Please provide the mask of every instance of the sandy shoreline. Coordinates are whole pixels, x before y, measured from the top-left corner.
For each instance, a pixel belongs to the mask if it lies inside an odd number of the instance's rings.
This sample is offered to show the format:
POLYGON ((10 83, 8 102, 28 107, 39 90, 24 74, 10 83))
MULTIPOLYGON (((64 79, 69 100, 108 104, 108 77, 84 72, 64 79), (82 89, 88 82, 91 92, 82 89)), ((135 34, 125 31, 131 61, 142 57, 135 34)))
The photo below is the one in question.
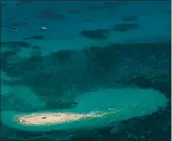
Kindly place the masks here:
POLYGON ((101 115, 91 114, 84 114, 68 113, 39 113, 41 114, 38 114, 24 115, 17 118, 21 124, 30 125, 39 125, 56 124, 64 123, 68 122, 80 120, 80 119, 93 118, 99 117, 101 115))
POLYGON ((120 113, 122 111, 120 110, 114 110, 116 111, 111 111, 103 113, 98 113, 94 112, 86 114, 76 113, 45 113, 32 114, 20 116, 17 117, 17 119, 20 123, 20 124, 36 126, 37 125, 45 125, 58 124, 70 122, 75 121, 91 118, 97 118, 101 117, 105 115, 114 114, 120 113))

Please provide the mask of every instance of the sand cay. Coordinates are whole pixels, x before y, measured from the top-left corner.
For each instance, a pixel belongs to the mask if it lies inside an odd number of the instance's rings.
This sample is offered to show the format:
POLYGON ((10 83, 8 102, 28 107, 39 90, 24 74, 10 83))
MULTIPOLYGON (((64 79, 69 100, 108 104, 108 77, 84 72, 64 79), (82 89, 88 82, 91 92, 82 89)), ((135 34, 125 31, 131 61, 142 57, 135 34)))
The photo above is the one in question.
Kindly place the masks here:
POLYGON ((95 115, 91 115, 87 114, 87 115, 82 114, 66 113, 43 113, 39 114, 35 114, 27 115, 19 117, 18 116, 18 121, 19 119, 20 123, 28 125, 39 125, 50 124, 63 123, 67 122, 74 121, 86 118, 95 117, 95 115))
POLYGON ((105 115, 114 114, 116 114, 122 111, 120 110, 115 110, 113 111, 106 112, 104 113, 100 113, 92 112, 87 114, 71 113, 42 113, 26 115, 21 116, 17 118, 21 124, 30 125, 42 125, 57 124, 70 122, 75 121, 91 118, 99 118, 105 115))
POLYGON ((47 131, 74 131, 82 129, 90 130, 91 129, 105 127, 109 126, 113 123, 117 124, 124 120, 127 120, 135 117, 139 117, 146 116, 158 111, 160 107, 166 107, 168 100, 163 94, 155 90, 151 89, 127 88, 123 89, 103 89, 79 95, 75 98, 80 102, 76 107, 70 109, 56 110, 51 110, 39 111, 32 113, 28 112, 4 111, 1 112, 1 119, 3 124, 10 127, 21 130, 28 131, 38 131, 42 132, 47 131))

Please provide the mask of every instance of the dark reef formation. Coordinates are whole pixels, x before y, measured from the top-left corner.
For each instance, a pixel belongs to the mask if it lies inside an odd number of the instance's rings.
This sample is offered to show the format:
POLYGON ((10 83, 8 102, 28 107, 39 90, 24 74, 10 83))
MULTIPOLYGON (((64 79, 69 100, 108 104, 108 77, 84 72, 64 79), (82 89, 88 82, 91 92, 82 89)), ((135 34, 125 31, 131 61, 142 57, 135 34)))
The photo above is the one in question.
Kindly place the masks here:
POLYGON ((3 52, 1 58, 2 58, 1 65, 3 71, 9 76, 13 78, 21 78, 13 82, 4 81, 10 85, 23 85, 31 87, 37 95, 38 95, 42 98, 49 96, 52 100, 56 101, 56 95, 61 96, 69 91, 83 91, 91 89, 94 89, 94 87, 115 87, 120 84, 125 86, 130 85, 146 88, 154 87, 163 92, 166 88, 166 90, 170 91, 170 84, 165 84, 165 89, 161 84, 170 82, 170 43, 160 43, 156 44, 152 43, 141 43, 139 44, 133 44, 127 45, 113 44, 106 47, 91 47, 82 51, 66 50, 62 50, 58 51, 46 56, 41 55, 36 53, 28 58, 22 59, 14 59, 18 58, 16 50, 3 52))
POLYGON ((122 21, 127 22, 136 22, 140 19, 136 16, 125 16, 121 18, 122 21))
POLYGON ((32 45, 30 43, 23 41, 5 41, 7 42, 2 42, 1 44, 2 46, 6 46, 11 49, 16 48, 28 48, 32 45))
POLYGON ((45 20, 65 20, 67 17, 64 15, 60 13, 57 13, 55 9, 48 8, 46 9, 40 10, 38 16, 38 18, 45 20))
POLYGON ((139 23, 123 23, 119 24, 114 25, 113 29, 112 27, 112 30, 120 32, 124 32, 133 30, 138 29, 139 29, 140 25, 139 23))
POLYGON ((109 31, 110 30, 104 29, 98 29, 96 30, 84 30, 80 32, 81 35, 85 37, 90 39, 94 39, 103 40, 108 38, 107 35, 109 31))
POLYGON ((42 35, 35 35, 33 36, 25 37, 24 40, 44 40, 46 38, 42 35))
MULTIPOLYGON (((1 65, 2 71, 12 78, 13 80, 2 79, 2 83, 12 86, 25 86, 31 88, 36 95, 45 102, 45 107, 41 107, 44 109, 49 109, 68 108, 74 106, 75 94, 90 91, 99 88, 131 87, 152 88, 160 91, 166 95, 170 99, 171 94, 170 93, 171 88, 170 83, 170 69, 171 65, 170 56, 170 43, 137 43, 135 44, 112 44, 106 47, 94 46, 81 51, 69 50, 61 50, 42 57, 42 55, 38 53, 27 58, 20 58, 18 55, 18 50, 9 50, 2 53, 2 58, 1 65)), ((148 140, 150 137, 153 141, 166 139, 166 135, 169 137, 170 106, 159 112, 142 119, 134 119, 125 122, 121 126, 126 128, 123 131, 113 135, 114 128, 109 127, 108 129, 96 129, 95 133, 90 134, 87 139, 94 140, 98 133, 102 133, 104 137, 100 137, 100 140, 104 139, 111 140, 115 138, 121 141, 125 140, 127 138, 133 140, 148 140), (159 136, 155 135, 157 128, 158 130, 159 136), (145 127, 139 125, 145 122, 145 127), (158 122, 163 122, 159 126, 158 122), (132 120, 137 121, 134 124, 132 120), (146 125, 151 124, 151 127, 146 125), (144 136, 137 136, 142 134, 144 136), (156 120, 158 116, 159 120, 156 120), (149 123, 150 121, 154 122, 149 123)), ((23 111, 26 109, 29 111, 36 111, 41 109, 35 107, 29 106, 23 103, 21 97, 15 98, 15 94, 9 93, 3 96, 2 95, 3 104, 2 109, 7 110, 23 111)), ((19 49, 23 49, 23 45, 29 47, 29 43, 21 42, 6 42, 5 45, 15 46, 19 49)), ((71 135, 71 140, 86 140, 86 137, 76 137, 71 135)), ((22 135, 28 137, 28 136, 33 137, 36 133, 25 133, 22 135)), ((51 140, 48 136, 54 136, 56 132, 47 132, 46 135, 51 140)), ((21 131, 15 131, 16 135, 21 131)), ((5 130, 9 127, 3 126, 5 130)), ((37 133, 38 137, 42 133, 37 133)), ((42 52, 40 48, 38 52, 42 52)), ((15 129, 7 129, 11 131, 15 129)), ((6 133, 4 133, 4 139, 5 137, 6 133)))

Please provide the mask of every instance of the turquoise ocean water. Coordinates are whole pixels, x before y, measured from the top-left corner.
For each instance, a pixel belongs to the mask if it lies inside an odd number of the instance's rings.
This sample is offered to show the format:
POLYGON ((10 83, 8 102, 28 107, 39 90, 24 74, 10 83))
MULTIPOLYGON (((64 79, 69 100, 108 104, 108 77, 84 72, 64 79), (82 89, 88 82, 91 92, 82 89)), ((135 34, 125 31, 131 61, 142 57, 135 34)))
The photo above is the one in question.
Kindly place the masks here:
POLYGON ((131 141, 169 141, 170 137, 171 119, 170 120, 171 86, 170 79, 171 61, 170 57, 171 53, 170 17, 171 11, 169 1, 102 1, 60 1, 12 0, 1 1, 1 91, 1 127, 0 140, 4 141, 11 140, 49 140, 86 141, 91 140, 100 141, 131 141), (21 125, 15 120, 15 116, 22 114, 28 114, 46 112, 62 112, 85 113, 96 112, 104 113, 112 111, 112 109, 123 111, 118 114, 111 114, 101 118, 97 119, 82 120, 77 122, 59 125, 32 127, 21 125))

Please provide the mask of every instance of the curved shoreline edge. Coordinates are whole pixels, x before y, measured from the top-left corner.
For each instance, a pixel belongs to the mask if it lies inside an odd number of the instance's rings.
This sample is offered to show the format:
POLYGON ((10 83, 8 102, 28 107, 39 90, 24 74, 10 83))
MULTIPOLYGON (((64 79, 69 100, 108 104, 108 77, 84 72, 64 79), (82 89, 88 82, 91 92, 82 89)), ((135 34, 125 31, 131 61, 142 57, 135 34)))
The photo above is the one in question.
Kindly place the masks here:
POLYGON ((102 113, 104 112, 99 113, 95 112, 85 113, 75 113, 69 112, 63 113, 57 112, 45 113, 30 114, 19 116, 18 115, 17 120, 20 124, 34 126, 44 125, 61 124, 71 122, 87 119, 101 118, 102 117, 106 115, 116 114, 120 114, 118 113, 122 112, 122 109, 119 110, 115 109, 116 110, 111 110, 107 112, 102 113))
POLYGON ((18 122, 21 124, 33 126, 45 125, 60 124, 69 122, 76 121, 83 119, 90 118, 94 118, 98 116, 98 115, 83 114, 71 113, 59 113, 56 112, 52 113, 44 113, 34 114, 19 116, 17 118, 18 122))
POLYGON ((37 131, 50 131, 54 130, 67 131, 71 130, 97 128, 107 126, 113 123, 118 123, 123 120, 127 120, 136 117, 140 117, 148 115, 158 111, 160 107, 166 107, 168 100, 162 93, 152 89, 145 89, 127 88, 125 89, 105 89, 94 92, 86 93, 76 99, 80 101, 80 103, 78 106, 72 109, 54 110, 47 110, 35 112, 31 113, 32 112, 23 112, 23 113, 15 111, 1 111, 1 119, 2 123, 10 127, 22 130, 37 131))

